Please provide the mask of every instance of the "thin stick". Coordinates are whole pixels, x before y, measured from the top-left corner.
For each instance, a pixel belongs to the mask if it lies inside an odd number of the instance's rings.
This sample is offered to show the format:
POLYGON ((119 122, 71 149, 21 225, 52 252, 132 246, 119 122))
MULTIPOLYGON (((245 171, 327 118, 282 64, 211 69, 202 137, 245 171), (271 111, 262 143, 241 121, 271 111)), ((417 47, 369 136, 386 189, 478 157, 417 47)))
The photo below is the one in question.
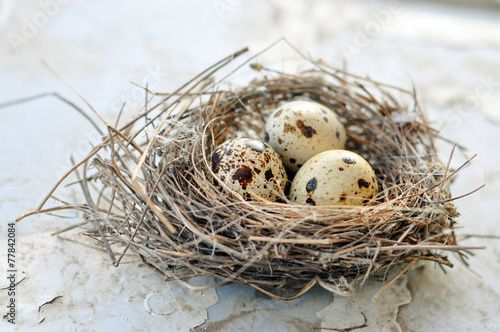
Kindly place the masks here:
POLYGON ((57 77, 62 81, 80 97, 84 102, 93 112, 106 126, 107 124, 106 122, 101 116, 90 103, 76 87, 75 87, 60 73, 51 66, 44 60, 41 61, 41 62, 43 66, 44 66, 57 77))
POLYGON ((372 302, 377 302, 378 297, 386 290, 398 279, 403 275, 413 266, 418 262, 418 260, 414 260, 407 265, 395 276, 387 282, 384 285, 375 295, 372 299, 374 301, 372 302))
POLYGON ((251 236, 247 239, 250 241, 255 241, 272 242, 279 243, 296 244, 300 244, 323 245, 327 245, 336 243, 345 242, 345 240, 341 240, 333 238, 334 239, 289 239, 291 238, 284 239, 280 239, 258 236, 251 236))
POLYGON ((0 108, 4 108, 19 104, 36 100, 41 99, 45 97, 52 96, 62 101, 70 106, 88 120, 99 133, 102 137, 104 135, 103 131, 99 127, 93 120, 90 116, 74 103, 59 94, 60 93, 53 92, 51 93, 44 93, 18 99, 7 102, 0 104, 0 108))

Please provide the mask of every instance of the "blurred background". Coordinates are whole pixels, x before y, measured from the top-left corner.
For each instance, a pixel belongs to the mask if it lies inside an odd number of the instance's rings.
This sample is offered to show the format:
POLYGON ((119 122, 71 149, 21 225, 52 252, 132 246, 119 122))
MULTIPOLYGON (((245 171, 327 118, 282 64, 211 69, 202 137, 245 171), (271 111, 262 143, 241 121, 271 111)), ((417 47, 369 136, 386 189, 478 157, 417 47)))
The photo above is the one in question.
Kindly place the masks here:
MULTIPOLYGON (((0 0, 0 266, 7 271, 7 224, 26 211, 36 208, 61 175, 71 166, 70 157, 84 157, 99 140, 94 127, 70 106, 53 95, 59 94, 92 114, 75 89, 109 122, 113 122, 125 101, 124 117, 132 116, 143 103, 144 92, 132 82, 156 91, 172 91, 204 69, 226 56, 248 45, 253 56, 282 37, 309 57, 375 80, 409 89, 414 87, 430 122, 448 140, 459 144, 451 165, 456 168, 473 155, 478 155, 456 178, 452 186, 453 196, 465 195, 486 183, 485 188, 455 202, 462 216, 457 227, 463 246, 488 246, 472 256, 467 267, 451 256, 454 268, 443 271, 431 263, 412 270, 407 277, 384 294, 376 304, 370 300, 381 284, 369 283, 358 300, 338 298, 317 289, 296 300, 285 302, 267 298, 243 286, 231 285, 199 295, 184 290, 141 265, 136 258, 130 257, 117 268, 111 266, 105 253, 96 249, 90 241, 76 231, 52 237, 57 230, 81 222, 82 215, 66 213, 64 218, 48 215, 37 215, 24 220, 16 226, 18 271, 17 278, 17 327, 41 330, 147 330, 158 329, 174 331, 260 331, 269 330, 312 331, 314 327, 341 328, 363 324, 363 312, 369 321, 365 331, 500 330, 500 216, 496 210, 500 193, 500 1, 489 0, 463 1, 288 1, 238 0, 148 1, 140 4, 136 1, 0 0), (21 103, 10 102, 39 94, 50 95, 21 103)), ((277 68, 300 65, 304 59, 282 41, 256 60, 277 68)), ((69 201, 79 200, 76 186, 59 191, 56 196, 69 201)), ((449 160, 452 144, 438 139, 439 153, 443 160, 449 160)), ((3 280, 0 284, 0 304, 9 301, 3 280)), ((2 304, 0 329, 14 328, 6 319, 2 304)), ((244 84, 246 77, 235 77, 235 84, 244 84)))

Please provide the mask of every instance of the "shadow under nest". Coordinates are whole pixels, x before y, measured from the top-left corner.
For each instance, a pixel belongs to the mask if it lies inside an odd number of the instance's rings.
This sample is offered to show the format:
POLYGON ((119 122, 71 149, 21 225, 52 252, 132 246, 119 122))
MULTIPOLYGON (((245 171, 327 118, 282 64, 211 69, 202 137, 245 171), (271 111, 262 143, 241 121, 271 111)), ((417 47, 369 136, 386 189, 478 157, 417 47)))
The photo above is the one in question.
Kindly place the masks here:
POLYGON ((183 281, 186 286, 198 291, 229 283, 245 284, 276 298, 291 299, 302 295, 316 283, 336 294, 349 296, 370 277, 384 275, 391 266, 400 266, 400 272, 386 283, 386 288, 418 261, 429 260, 448 266, 453 266, 440 252, 448 250, 462 255, 466 248, 457 245, 452 227, 458 215, 449 191, 450 178, 455 174, 438 160, 434 140, 437 133, 427 124, 413 92, 382 84, 341 71, 319 62, 311 62, 313 69, 296 74, 286 74, 252 64, 256 77, 246 86, 234 89, 222 87, 220 82, 214 83, 213 74, 231 62, 241 52, 223 60, 174 93, 166 95, 153 94, 149 100, 162 99, 156 105, 147 108, 131 122, 119 129, 108 126, 109 135, 82 164, 81 184, 87 201, 84 211, 95 228, 87 233, 105 246, 114 265, 118 265, 125 252, 131 249, 149 266, 161 272, 170 280, 184 280, 196 276, 214 276, 222 281, 202 287, 194 287, 183 281), (377 177, 379 192, 374 206, 316 206, 292 204, 283 196, 281 202, 270 202, 256 197, 254 201, 246 201, 222 190, 215 183, 209 164, 213 148, 231 137, 262 137, 265 119, 281 103, 297 98, 307 98, 326 105, 335 111, 348 132, 346 149, 358 153, 372 165, 377 177), (396 93, 406 97, 408 105, 404 106, 393 97, 396 93), (123 251, 118 258, 111 245, 123 251))

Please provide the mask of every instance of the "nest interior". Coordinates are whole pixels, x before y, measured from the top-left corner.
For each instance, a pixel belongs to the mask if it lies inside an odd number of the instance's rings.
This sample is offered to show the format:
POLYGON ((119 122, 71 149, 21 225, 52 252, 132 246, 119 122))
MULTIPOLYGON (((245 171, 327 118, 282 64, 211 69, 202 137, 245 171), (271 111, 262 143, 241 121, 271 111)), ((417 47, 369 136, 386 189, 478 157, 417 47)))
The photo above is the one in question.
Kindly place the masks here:
POLYGON ((225 88, 213 79, 213 73, 230 63, 235 56, 227 58, 174 93, 162 95, 146 92, 146 105, 135 119, 118 129, 108 126, 108 134, 103 143, 71 170, 82 169, 81 186, 87 202, 79 207, 94 226, 88 233, 105 247, 113 264, 118 265, 126 252, 131 249, 149 266, 164 274, 169 279, 185 280, 195 276, 213 276, 221 281, 202 287, 186 286, 199 290, 230 283, 245 284, 274 297, 289 299, 301 296, 316 283, 335 294, 350 295, 370 277, 383 275, 392 266, 400 266, 401 272, 385 283, 389 285, 418 261, 431 260, 443 265, 453 266, 441 252, 447 250, 461 253, 463 249, 457 245, 453 230, 457 214, 448 187, 453 173, 438 160, 434 141, 436 133, 427 123, 413 92, 385 85, 315 62, 312 69, 296 74, 281 73, 254 63, 255 77, 248 85, 237 88, 225 88), (337 113, 347 132, 347 149, 360 154, 373 166, 379 185, 379 193, 374 206, 309 206, 259 200, 247 201, 223 191, 215 184, 209 165, 212 149, 231 137, 261 137, 267 116, 280 104, 297 98, 307 98, 328 106, 337 113), (407 104, 403 105, 394 98, 395 94, 406 96, 407 104))

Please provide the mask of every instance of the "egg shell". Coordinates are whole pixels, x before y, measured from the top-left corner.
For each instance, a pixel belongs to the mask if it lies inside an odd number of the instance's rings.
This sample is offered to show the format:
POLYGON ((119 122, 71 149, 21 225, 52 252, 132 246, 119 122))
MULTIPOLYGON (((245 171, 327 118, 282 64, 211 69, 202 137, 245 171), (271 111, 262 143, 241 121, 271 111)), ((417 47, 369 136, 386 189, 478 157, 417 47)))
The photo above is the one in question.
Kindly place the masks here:
POLYGON ((340 204, 345 205, 369 205, 374 203, 373 198, 377 195, 378 187, 375 174, 370 164, 363 158, 354 152, 343 150, 330 150, 318 154, 307 161, 294 177, 290 190, 290 200, 294 202, 303 204, 320 205, 340 204))
MULTIPOLYGON (((246 200, 256 200, 252 193, 268 200, 275 200, 284 190, 287 183, 287 174, 279 155, 268 145, 259 139, 247 138, 236 138, 227 141, 215 148, 212 154, 211 161, 211 168, 216 177, 232 190, 238 193, 246 200)), ((216 179, 214 184, 221 186, 216 179)))
POLYGON ((319 103, 305 100, 298 100, 283 104, 272 113, 266 122, 264 134, 264 140, 281 156, 283 163, 290 174, 295 174, 298 170, 308 159, 321 152, 334 149, 345 149, 346 133, 344 126, 339 121, 336 114, 329 108, 319 103))

